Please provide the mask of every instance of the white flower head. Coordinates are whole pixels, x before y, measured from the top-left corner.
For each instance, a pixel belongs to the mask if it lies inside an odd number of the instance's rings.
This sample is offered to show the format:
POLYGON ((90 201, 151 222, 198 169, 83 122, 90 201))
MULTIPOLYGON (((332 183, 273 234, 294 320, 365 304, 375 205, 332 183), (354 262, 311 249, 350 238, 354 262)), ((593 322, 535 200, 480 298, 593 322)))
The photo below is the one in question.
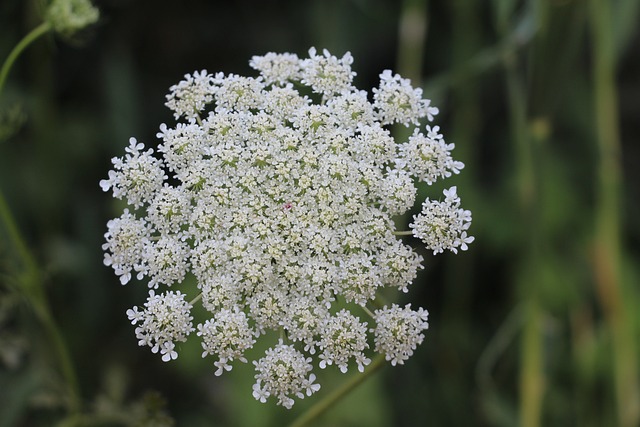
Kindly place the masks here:
POLYGON ((202 324, 197 325, 198 330, 197 335, 202 337, 202 344, 203 350, 202 357, 209 355, 217 356, 219 360, 213 364, 218 368, 215 374, 219 377, 225 370, 228 371, 232 370, 231 362, 236 359, 246 363, 247 361, 244 355, 245 350, 251 348, 255 342, 256 333, 249 327, 248 319, 245 313, 239 310, 237 306, 232 310, 222 309, 215 314, 213 318, 208 320, 202 324))
POLYGON ((371 126, 375 124, 374 111, 372 105, 368 100, 366 91, 346 91, 329 100, 326 104, 335 112, 340 125, 350 129, 356 129, 361 126, 371 126))
POLYGON ((403 309, 394 303, 390 308, 385 307, 375 311, 375 317, 376 327, 371 330, 375 336, 375 350, 380 353, 384 354, 387 361, 390 361, 393 366, 397 364, 402 364, 412 356, 417 346, 423 342, 424 336, 422 332, 428 328, 428 312, 420 307, 418 311, 413 311, 408 303, 403 309))
POLYGON ((474 241, 474 237, 466 235, 471 222, 471 212, 460 208, 460 199, 457 195, 457 190, 455 186, 443 191, 445 197, 444 201, 431 200, 427 198, 423 204, 421 214, 414 216, 414 221, 410 226, 413 230, 413 235, 423 241, 428 249, 432 249, 434 254, 441 253, 446 249, 456 253, 459 247, 463 251, 468 249, 467 245, 474 241))
POLYGON ((249 63, 251 67, 259 71, 261 75, 264 79, 266 84, 272 84, 285 85, 287 82, 300 80, 301 76, 301 71, 300 60, 296 54, 286 53, 279 54, 271 52, 261 56, 253 56, 249 63))
POLYGON ((377 259, 383 283, 387 286, 397 288, 404 293, 408 293, 408 286, 415 280, 418 270, 423 269, 422 263, 423 259, 421 255, 417 254, 411 247, 398 241, 395 245, 387 247, 379 256, 377 259))
POLYGON ((384 124, 400 123, 408 126, 412 123, 416 125, 419 124, 418 119, 427 116, 431 122, 434 116, 438 114, 438 109, 430 106, 430 100, 426 100, 422 98, 422 88, 413 88, 409 79, 404 79, 398 74, 393 74, 389 69, 380 74, 380 83, 379 87, 373 89, 374 106, 377 118, 384 124))
POLYGON ((108 221, 107 226, 108 230, 104 236, 106 241, 101 248, 105 250, 104 265, 112 267, 123 285, 129 282, 132 270, 139 270, 143 268, 145 257, 144 253, 146 244, 148 244, 152 230, 145 219, 141 219, 137 218, 126 209, 122 216, 108 221))
MULTIPOLYGON (((264 111, 274 118, 283 121, 287 120, 298 112, 307 108, 311 101, 308 97, 301 95, 291 84, 281 87, 275 86, 264 93, 264 111)), ((284 129, 276 129, 281 133, 284 129)))
POLYGON ((122 158, 112 158, 114 169, 108 172, 109 179, 100 181, 100 186, 105 192, 112 188, 114 197, 119 199, 126 198, 127 203, 137 208, 150 201, 161 187, 167 177, 162 168, 162 162, 154 157, 152 148, 143 152, 144 144, 140 143, 134 138, 130 138, 129 145, 125 150, 127 154, 122 158))
POLYGON ((164 284, 170 286, 183 281, 188 270, 188 260, 190 253, 190 249, 187 243, 178 235, 165 235, 156 240, 147 239, 145 243, 143 259, 146 262, 138 269, 140 272, 138 277, 142 278, 145 274, 151 277, 148 283, 148 287, 157 289, 159 284, 164 284))
POLYGON ((310 396, 320 389, 320 384, 315 383, 315 374, 308 374, 312 369, 311 358, 307 358, 292 346, 284 344, 280 341, 278 345, 267 350, 266 355, 259 360, 253 362, 256 368, 256 382, 253 387, 253 396, 263 404, 269 396, 275 396, 278 400, 278 404, 290 409, 294 403, 293 396, 302 399, 306 396, 310 396))
POLYGON ((170 233, 176 233, 184 229, 191 215, 191 194, 183 189, 166 184, 156 193, 155 197, 151 200, 147 209, 147 215, 150 222, 155 228, 161 232, 170 233))
POLYGON ((156 136, 164 142, 158 146, 158 151, 162 153, 165 165, 169 171, 174 172, 181 175, 188 172, 191 164, 201 158, 206 147, 206 130, 194 123, 185 124, 183 123, 178 123, 175 128, 170 128, 165 124, 161 124, 160 129, 156 136))
POLYGON ((464 167, 463 163, 452 158, 451 152, 454 148, 454 144, 446 144, 441 134, 439 134, 439 126, 432 127, 426 125, 427 135, 420 133, 418 129, 415 129, 413 134, 406 143, 401 144, 399 150, 399 156, 396 160, 396 166, 406 171, 420 180, 425 182, 430 185, 441 178, 447 178, 453 174, 458 174, 464 167))
POLYGON ((175 350, 175 341, 185 342, 189 334, 194 330, 192 326, 191 305, 184 300, 185 295, 179 292, 169 291, 163 294, 157 295, 152 289, 142 311, 138 311, 137 307, 128 310, 127 315, 133 325, 137 325, 135 332, 141 346, 146 345, 152 347, 152 353, 160 353, 164 362, 175 359, 179 356, 175 350))
POLYGON ((397 215, 405 212, 413 206, 416 198, 417 190, 410 175, 401 169, 388 169, 385 177, 381 179, 373 190, 378 199, 381 206, 387 209, 391 215, 397 215))
POLYGON ((359 372, 364 372, 364 367, 370 363, 370 359, 365 356, 363 352, 368 347, 366 334, 367 330, 366 323, 360 322, 358 318, 353 315, 347 310, 343 309, 334 316, 326 318, 321 328, 320 339, 317 346, 321 349, 319 357, 320 361, 319 365, 323 370, 329 365, 336 365, 342 373, 346 373, 348 369, 348 364, 351 359, 355 360, 358 366, 359 372))
POLYGON ((215 76, 214 81, 217 87, 215 94, 216 109, 219 111, 247 111, 253 109, 258 109, 263 107, 263 99, 262 92, 264 85, 260 79, 240 76, 232 74, 225 76, 219 74, 215 76))
POLYGON ((165 105, 174 112, 174 116, 177 120, 182 116, 190 120, 194 120, 200 111, 213 100, 213 95, 214 89, 212 76, 205 70, 193 72, 193 75, 189 74, 184 74, 184 79, 177 84, 170 87, 170 92, 166 97, 167 101, 165 105))
POLYGON ((328 97, 348 91, 352 90, 352 81, 356 73, 351 70, 351 66, 353 59, 350 52, 346 52, 340 59, 330 54, 325 48, 322 55, 318 55, 314 47, 309 50, 309 58, 301 61, 302 73, 302 83, 308 85, 317 93, 323 94, 328 97))
POLYGON ((315 301, 311 300, 307 297, 298 297, 293 299, 288 307, 287 316, 281 320, 281 325, 287 332, 287 337, 293 341, 300 341, 305 343, 305 351, 315 355, 317 338, 319 330, 326 318, 329 318, 329 310, 323 305, 318 305, 315 301))
POLYGON ((93 6, 90 0, 53 0, 47 8, 45 17, 55 31, 64 36, 71 36, 86 27, 98 21, 99 17, 99 10, 93 6))
MULTIPOLYGON (((403 363, 423 338, 427 312, 393 308, 376 311, 373 319, 361 319, 361 314, 375 311, 371 304, 386 287, 407 293, 424 259, 402 238, 409 232, 396 230, 397 217, 408 214, 418 195, 416 182, 434 183, 461 171, 463 165, 452 157, 453 144, 446 144, 437 126, 416 129, 408 141, 399 144, 389 130, 392 123, 415 124, 423 117, 432 120, 437 111, 408 80, 388 71, 382 72, 380 86, 371 93, 354 87, 351 53, 338 57, 311 49, 306 59, 289 53, 254 56, 249 64, 260 73, 254 77, 220 73, 194 72, 172 87, 166 101, 178 123, 161 125, 158 132, 159 146, 155 152, 132 138, 123 158, 113 158, 113 168, 99 185, 129 205, 122 215, 108 222, 104 246, 104 264, 111 267, 124 285, 136 278, 152 289, 144 306, 126 311, 140 342, 167 361, 177 358, 180 344, 193 332, 192 304, 200 305, 194 314, 204 357, 212 356, 216 376, 231 370, 234 361, 245 362, 259 339, 272 346, 257 362, 253 396, 262 403, 274 396, 278 404, 291 409, 295 399, 311 395, 319 389, 311 366, 366 369, 372 352, 384 353, 392 364, 403 363), (367 325, 374 325, 373 346, 367 325), (275 333, 282 337, 276 346, 272 341, 275 333)), ((454 186, 444 192, 444 201, 426 199, 422 213, 413 218, 412 233, 435 252, 465 250, 473 238, 466 235, 472 214, 462 209, 454 186)))

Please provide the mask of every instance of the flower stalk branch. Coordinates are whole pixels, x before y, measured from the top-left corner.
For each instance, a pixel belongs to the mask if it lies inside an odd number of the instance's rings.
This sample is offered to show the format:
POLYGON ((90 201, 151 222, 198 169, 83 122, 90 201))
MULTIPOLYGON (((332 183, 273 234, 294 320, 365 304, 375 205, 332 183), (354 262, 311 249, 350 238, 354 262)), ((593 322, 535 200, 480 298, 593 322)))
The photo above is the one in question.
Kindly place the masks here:
POLYGON ((309 410, 304 413, 289 426, 292 427, 303 427, 316 420, 327 411, 381 368, 385 363, 385 359, 384 355, 379 355, 374 358, 372 362, 362 374, 358 375, 353 375, 350 379, 324 398, 312 406, 309 410))
POLYGON ((10 71, 15 62, 20 55, 29 45, 52 29, 51 24, 45 21, 28 33, 12 50, 4 62, 0 71, 0 94, 1 94, 10 71))

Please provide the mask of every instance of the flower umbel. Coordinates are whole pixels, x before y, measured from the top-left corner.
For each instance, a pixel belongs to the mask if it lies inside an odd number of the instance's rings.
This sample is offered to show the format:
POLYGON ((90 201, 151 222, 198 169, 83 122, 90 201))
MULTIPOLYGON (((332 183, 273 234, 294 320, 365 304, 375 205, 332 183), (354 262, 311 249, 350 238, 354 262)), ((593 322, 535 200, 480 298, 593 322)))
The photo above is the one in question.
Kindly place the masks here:
POLYGON ((127 315, 134 325, 140 324, 135 330, 136 336, 139 340, 139 345, 151 345, 153 353, 161 352, 163 362, 178 358, 174 341, 184 342, 189 334, 194 330, 192 326, 191 305, 184 301, 184 293, 170 291, 157 296, 152 289, 149 294, 144 310, 140 312, 137 307, 127 310, 127 315))
MULTIPOLYGON (((104 264, 112 267, 122 284, 147 278, 151 291, 142 311, 135 307, 127 312, 140 342, 167 361, 178 357, 176 343, 185 342, 194 330, 191 308, 199 300, 207 316, 196 325, 205 357, 212 356, 216 376, 230 370, 234 361, 246 362, 257 339, 270 340, 268 330, 279 332, 280 337, 254 365, 256 370, 253 396, 263 403, 273 395, 279 404, 291 409, 294 399, 312 395, 320 388, 312 369, 335 366, 344 373, 354 366, 363 372, 374 352, 384 354, 393 365, 404 363, 424 339, 428 312, 395 305, 376 310, 373 302, 381 289, 391 287, 406 292, 422 266, 422 257, 398 237, 412 232, 396 230, 394 217, 408 212, 416 201, 416 182, 432 183, 460 172, 464 165, 450 156, 454 145, 445 143, 438 126, 419 128, 421 118, 432 122, 438 112, 408 80, 387 70, 382 73, 380 85, 371 95, 354 87, 351 54, 337 57, 311 48, 308 59, 290 53, 254 56, 249 64, 261 74, 257 77, 196 72, 170 88, 166 104, 180 122, 173 126, 162 124, 157 135, 161 142, 156 152, 132 138, 123 158, 113 158, 113 169, 99 185, 130 206, 121 216, 107 223, 104 264), (164 287, 180 288, 187 277, 195 278, 199 292, 189 304, 179 290, 160 293, 164 287), (395 123, 416 126, 411 138, 398 144, 387 127, 395 123)), ((435 253, 467 249, 473 238, 467 235, 472 213, 461 208, 455 187, 448 189, 442 202, 427 199, 410 228, 435 253)))
POLYGON ((258 400, 264 403, 268 397, 272 395, 278 398, 278 404, 282 405, 289 409, 294 405, 293 395, 301 399, 314 393, 320 389, 320 385, 315 383, 316 376, 312 373, 308 374, 312 369, 311 358, 307 358, 292 346, 283 344, 281 340, 275 347, 268 349, 265 356, 259 360, 253 362, 256 368, 256 382, 253 387, 253 396, 258 400))
POLYGON ((423 204, 422 213, 414 217, 414 223, 409 225, 413 230, 413 235, 423 241, 428 248, 433 250, 434 255, 448 249, 457 254, 457 249, 467 250, 469 243, 473 242, 474 237, 466 235, 471 222, 471 211, 460 209, 460 198, 456 195, 457 189, 455 186, 443 191, 446 199, 442 202, 426 199, 423 204))
POLYGON ((258 334, 250 328, 248 323, 248 319, 245 313, 234 306, 233 310, 223 309, 214 314, 213 318, 208 320, 203 324, 198 324, 198 331, 197 335, 203 338, 202 346, 204 350, 202 358, 210 354, 218 356, 219 360, 213 364, 218 368, 215 374, 219 376, 226 370, 228 371, 232 369, 230 362, 236 359, 246 363, 247 361, 243 354, 245 350, 251 348, 255 342, 254 336, 258 334))
POLYGON ((90 0, 53 0, 49 6, 46 13, 46 19, 57 33, 66 36, 70 36, 88 26, 98 21, 99 17, 99 10, 93 6, 90 0))
POLYGON ((392 365, 401 364, 411 356, 418 345, 421 344, 424 338, 422 331, 428 329, 428 312, 420 307, 418 311, 412 311, 409 304, 403 309, 394 303, 389 310, 386 306, 380 310, 376 310, 375 314, 376 328, 372 330, 375 336, 375 350, 385 355, 386 360, 391 362, 392 365))

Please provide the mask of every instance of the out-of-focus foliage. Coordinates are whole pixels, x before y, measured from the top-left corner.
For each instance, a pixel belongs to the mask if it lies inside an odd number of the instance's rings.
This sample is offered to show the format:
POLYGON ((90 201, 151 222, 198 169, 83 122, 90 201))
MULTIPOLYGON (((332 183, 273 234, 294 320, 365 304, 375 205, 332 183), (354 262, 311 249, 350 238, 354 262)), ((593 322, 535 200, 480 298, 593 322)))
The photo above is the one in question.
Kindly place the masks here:
MULTIPOLYGON (((188 426, 261 426, 287 424, 314 403, 308 399, 297 403, 291 411, 257 402, 251 396, 252 366, 236 366, 231 376, 214 377, 211 361, 201 359, 198 344, 182 349, 179 360, 166 364, 137 343, 124 311, 145 296, 145 286, 133 283, 123 287, 102 261, 101 245, 106 221, 122 210, 97 186, 110 167, 110 158, 121 153, 131 135, 153 147, 158 124, 174 120, 164 105, 166 91, 186 73, 202 69, 252 75, 247 59, 269 51, 304 54, 311 45, 338 55, 352 51, 358 87, 373 87, 385 67, 412 76, 442 113, 435 119, 467 169, 442 185, 455 186, 475 219, 470 233, 477 237, 467 253, 435 256, 424 250, 426 268, 412 288, 412 307, 423 306, 430 311, 430 329, 424 343, 404 366, 385 368, 320 419, 317 425, 370 426, 476 426, 631 426, 638 422, 638 367, 624 364, 640 350, 640 201, 640 40, 638 0, 603 1, 612 13, 600 28, 594 20, 600 1, 503 1, 336 0, 239 2, 96 0, 101 16, 99 23, 70 42, 47 36, 30 47, 14 66, 0 99, 0 190, 38 267, 37 279, 21 261, 6 228, 0 227, 0 426, 43 426, 64 418, 69 399, 52 337, 20 283, 38 279, 45 285, 45 299, 66 343, 78 379, 83 415, 79 425, 169 425, 188 426), (615 77, 613 128, 619 131, 620 151, 611 175, 620 173, 619 202, 609 206, 601 190, 608 152, 599 144, 601 127, 596 66, 598 52, 610 55, 615 77), (614 288, 601 277, 603 259, 611 259, 619 274, 614 288), (619 242, 607 247, 607 234, 597 227, 612 219, 619 242), (602 26, 611 43, 599 51, 595 40, 602 26)), ((44 0, 3 0, 0 4, 0 60, 41 20, 44 0)), ((345 376, 327 369, 319 395, 338 387, 345 376)), ((441 194, 441 187, 420 189, 434 198, 441 194)))

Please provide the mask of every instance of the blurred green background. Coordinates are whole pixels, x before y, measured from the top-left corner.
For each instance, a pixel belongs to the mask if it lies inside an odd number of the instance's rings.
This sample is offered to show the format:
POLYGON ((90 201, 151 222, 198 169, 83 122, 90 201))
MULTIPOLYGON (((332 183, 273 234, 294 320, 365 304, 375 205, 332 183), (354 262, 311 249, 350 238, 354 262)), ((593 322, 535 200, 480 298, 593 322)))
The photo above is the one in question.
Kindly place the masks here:
MULTIPOLYGON (((98 425, 103 426, 163 425, 169 415, 178 426, 277 426, 287 424, 354 373, 317 372, 324 387, 314 398, 297 402, 291 411, 255 401, 251 395, 252 365, 236 365, 232 372, 217 378, 210 360, 202 360, 197 339, 184 346, 178 360, 168 364, 138 345, 124 311, 144 301, 147 287, 136 282, 122 287, 110 269, 102 265, 101 244, 107 221, 123 209, 97 186, 132 136, 154 147, 159 123, 174 123, 163 103, 169 87, 194 70, 255 75, 248 65, 251 55, 287 51, 304 56, 310 46, 326 48, 339 57, 346 51, 353 53, 357 87, 369 90, 378 83, 378 75, 387 67, 411 79, 441 111, 436 120, 447 141, 457 144, 453 156, 467 165, 462 173, 433 188, 420 188, 421 195, 438 197, 442 186, 457 185, 464 207, 474 212, 471 233, 477 237, 467 253, 433 256, 422 249, 426 267, 408 294, 398 299, 430 310, 430 327, 425 342, 405 366, 384 368, 315 423, 330 426, 640 426, 640 144, 640 3, 635 0, 446 1, 336 0, 239 2, 96 0, 102 16, 97 25, 68 41, 48 35, 29 47, 13 68, 0 99, 0 185, 3 220, 0 226, 0 426, 98 425), (73 405, 81 405, 83 417, 74 421, 66 416, 73 405), (28 250, 20 248, 11 232, 17 229, 28 250), (74 372, 81 403, 72 397, 74 372), (60 363, 66 347, 71 365, 60 363), (17 228, 7 225, 7 211, 17 228)), ((1 0, 0 5, 0 61, 42 18, 43 0, 1 0)), ((407 130, 395 129, 401 139, 407 130)))

